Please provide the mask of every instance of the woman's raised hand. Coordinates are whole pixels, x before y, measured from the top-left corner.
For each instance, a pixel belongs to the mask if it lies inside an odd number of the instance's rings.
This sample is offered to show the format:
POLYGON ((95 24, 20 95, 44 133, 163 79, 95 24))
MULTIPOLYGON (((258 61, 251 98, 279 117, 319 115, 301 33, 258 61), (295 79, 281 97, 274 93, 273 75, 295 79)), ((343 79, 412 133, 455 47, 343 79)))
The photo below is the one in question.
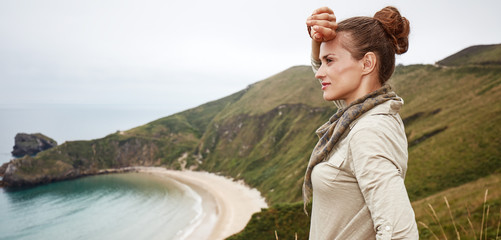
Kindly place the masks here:
POLYGON ((322 42, 329 41, 335 38, 336 34, 335 30, 337 29, 336 17, 331 9, 327 7, 322 7, 315 10, 312 15, 308 17, 306 22, 310 36, 314 41, 318 42, 322 42))

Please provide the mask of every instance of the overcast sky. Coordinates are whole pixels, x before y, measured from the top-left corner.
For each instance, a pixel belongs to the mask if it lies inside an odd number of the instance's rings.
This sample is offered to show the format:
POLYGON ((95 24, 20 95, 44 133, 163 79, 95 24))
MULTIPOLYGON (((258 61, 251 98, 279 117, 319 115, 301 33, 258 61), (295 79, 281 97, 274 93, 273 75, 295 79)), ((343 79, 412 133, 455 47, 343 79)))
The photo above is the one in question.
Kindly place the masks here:
POLYGON ((310 40, 306 33, 305 19, 315 9, 322 6, 331 6, 339 20, 358 15, 372 16, 375 12, 388 5, 396 6, 411 23, 410 47, 407 53, 397 58, 397 63, 408 64, 431 64, 471 45, 501 43, 501 13, 501 0, 460 1, 456 0, 349 1, 301 0, 179 0, 0 0, 0 104, 68 103, 73 104, 130 104, 161 105, 173 112, 184 110, 228 95, 295 65, 305 65, 309 64, 310 40))

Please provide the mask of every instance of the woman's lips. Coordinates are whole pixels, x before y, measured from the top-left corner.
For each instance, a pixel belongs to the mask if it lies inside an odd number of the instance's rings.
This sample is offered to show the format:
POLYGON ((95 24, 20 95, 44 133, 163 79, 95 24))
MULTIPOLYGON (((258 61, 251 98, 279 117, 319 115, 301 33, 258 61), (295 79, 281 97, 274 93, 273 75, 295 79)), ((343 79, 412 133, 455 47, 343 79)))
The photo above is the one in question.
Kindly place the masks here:
POLYGON ((332 84, 327 82, 323 82, 321 83, 322 85, 322 90, 325 90, 327 87, 328 86, 332 84))

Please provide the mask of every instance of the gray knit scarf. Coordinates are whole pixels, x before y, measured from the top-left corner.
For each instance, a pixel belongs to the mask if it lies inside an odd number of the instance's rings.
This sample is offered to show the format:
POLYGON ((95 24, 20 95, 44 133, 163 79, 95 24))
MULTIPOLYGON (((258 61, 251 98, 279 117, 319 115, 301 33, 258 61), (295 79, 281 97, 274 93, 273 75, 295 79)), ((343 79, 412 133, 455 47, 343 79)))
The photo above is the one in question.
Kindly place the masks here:
POLYGON ((303 190, 304 209, 307 214, 306 207, 310 200, 312 192, 311 174, 314 167, 318 164, 327 160, 328 155, 345 131, 353 121, 366 112, 376 106, 390 100, 396 100, 398 98, 389 85, 386 85, 381 88, 362 97, 354 101, 344 108, 340 108, 331 118, 316 131, 316 133, 320 139, 313 150, 309 160, 308 166, 304 177, 303 190))

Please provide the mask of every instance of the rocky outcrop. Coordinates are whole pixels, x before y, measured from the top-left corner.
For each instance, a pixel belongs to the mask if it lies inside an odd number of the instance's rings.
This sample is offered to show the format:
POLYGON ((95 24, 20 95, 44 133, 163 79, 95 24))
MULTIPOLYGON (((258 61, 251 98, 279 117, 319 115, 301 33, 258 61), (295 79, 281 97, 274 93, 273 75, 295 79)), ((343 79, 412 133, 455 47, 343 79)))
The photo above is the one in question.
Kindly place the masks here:
POLYGON ((5 170, 2 181, 0 181, 0 187, 7 187, 15 188, 20 187, 26 187, 49 183, 58 181, 67 180, 88 176, 104 174, 115 173, 137 172, 140 168, 138 167, 127 167, 107 169, 76 169, 69 167, 67 167, 60 171, 56 169, 55 173, 49 173, 45 172, 41 174, 38 173, 26 175, 19 172, 19 168, 23 168, 30 164, 30 157, 20 159, 16 159, 7 164, 5 170))
POLYGON ((109 169, 127 169, 133 166, 157 166, 161 165, 161 159, 158 158, 158 145, 164 146, 167 143, 135 137, 126 136, 118 134, 110 135, 104 138, 88 141, 75 141, 67 142, 49 150, 47 150, 35 156, 27 155, 21 158, 17 158, 10 161, 7 166, 3 176, 3 184, 8 187, 17 187, 30 186, 58 181, 111 172, 109 169))
POLYGON ((31 134, 22 133, 18 133, 15 137, 15 144, 13 148, 12 155, 16 157, 22 157, 26 155, 36 155, 37 153, 51 148, 57 146, 57 142, 54 140, 44 135, 39 133, 31 134))

